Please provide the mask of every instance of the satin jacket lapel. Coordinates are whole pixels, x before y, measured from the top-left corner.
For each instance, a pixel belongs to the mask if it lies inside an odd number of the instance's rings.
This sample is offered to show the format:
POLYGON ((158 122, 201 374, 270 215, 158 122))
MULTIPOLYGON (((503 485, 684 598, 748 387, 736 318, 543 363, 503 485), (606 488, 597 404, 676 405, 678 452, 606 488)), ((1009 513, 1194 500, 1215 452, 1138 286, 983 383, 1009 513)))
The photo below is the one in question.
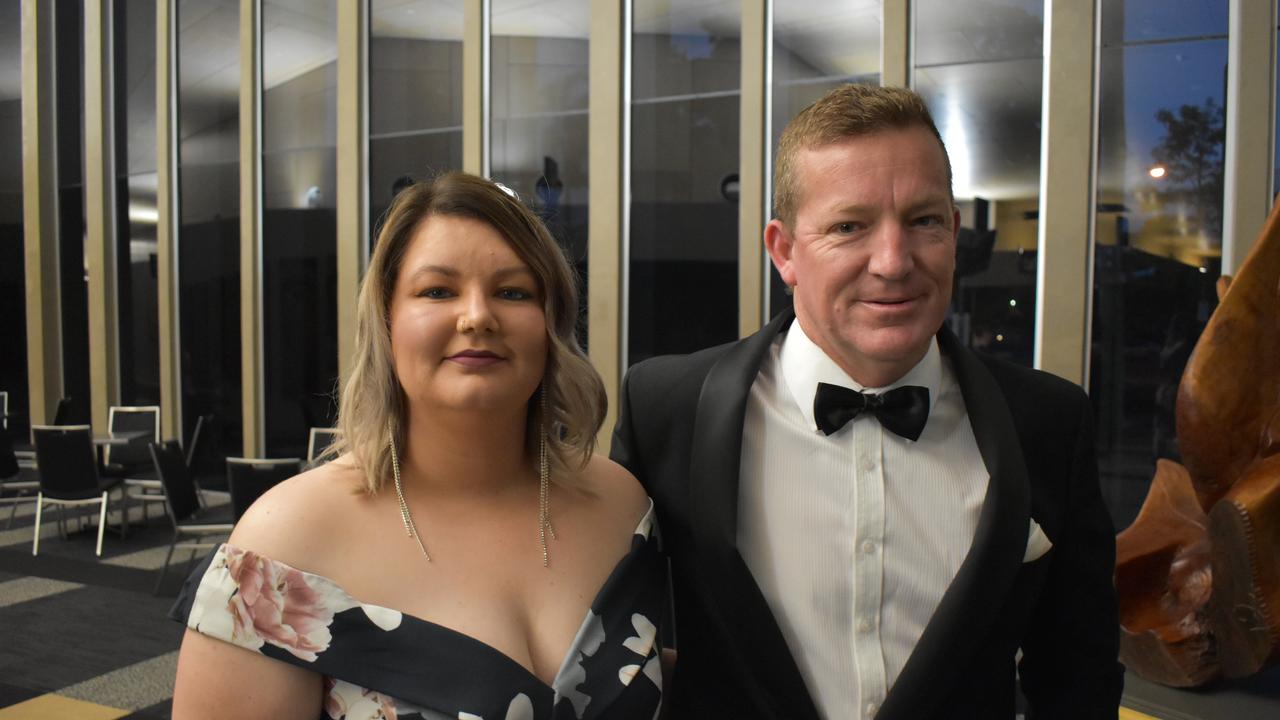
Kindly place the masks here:
POLYGON ((702 565, 700 569, 701 590, 707 597, 706 607, 718 609, 727 638, 734 647, 726 649, 726 655, 740 662, 740 670, 749 674, 742 685, 762 692, 759 700, 789 718, 818 718, 814 706, 783 636, 754 579, 736 548, 739 470, 744 418, 750 389, 772 341, 795 317, 790 310, 779 315, 758 333, 746 339, 728 352, 708 373, 700 393, 692 443, 690 470, 690 508, 695 546, 702 565))
POLYGON ((979 449, 990 478, 972 546, 878 713, 878 720, 912 720, 934 716, 938 703, 948 696, 968 665, 967 661, 989 636, 1020 567, 1026 544, 1030 514, 1030 496, 1026 467, 1013 419, 995 378, 972 352, 961 346, 957 338, 944 327, 938 336, 942 352, 954 369, 979 449))

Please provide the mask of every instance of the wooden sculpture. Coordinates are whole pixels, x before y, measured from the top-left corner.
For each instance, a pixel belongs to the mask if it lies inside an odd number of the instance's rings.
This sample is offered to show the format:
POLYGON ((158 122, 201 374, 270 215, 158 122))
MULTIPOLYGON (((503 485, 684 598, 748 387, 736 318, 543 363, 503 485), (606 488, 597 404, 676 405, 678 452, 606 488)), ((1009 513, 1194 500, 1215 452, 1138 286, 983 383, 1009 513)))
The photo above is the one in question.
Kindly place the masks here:
POLYGON ((1197 686, 1219 676, 1238 677, 1251 674, 1280 659, 1280 208, 1277 204, 1236 278, 1218 285, 1220 301, 1189 360, 1179 386, 1176 409, 1178 441, 1184 465, 1161 459, 1147 498, 1135 522, 1117 537, 1117 588, 1121 609, 1122 659, 1131 670, 1152 681, 1175 686, 1197 686))

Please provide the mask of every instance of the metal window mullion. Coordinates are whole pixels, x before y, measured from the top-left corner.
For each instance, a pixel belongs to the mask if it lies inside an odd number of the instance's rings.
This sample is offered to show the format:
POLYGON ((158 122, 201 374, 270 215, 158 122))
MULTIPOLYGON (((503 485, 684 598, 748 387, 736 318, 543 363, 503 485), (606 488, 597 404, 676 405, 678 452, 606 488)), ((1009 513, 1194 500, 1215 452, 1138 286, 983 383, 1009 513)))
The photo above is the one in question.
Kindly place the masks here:
POLYGON ((762 326, 767 310, 764 300, 764 289, 767 285, 767 269, 764 264, 763 232, 768 212, 766 169, 769 152, 768 117, 769 110, 768 99, 768 33, 771 10, 771 0, 743 0, 741 8, 739 186, 738 223, 738 330, 740 338, 752 334, 762 326))
POLYGON ((115 161, 114 144, 113 20, 110 0, 86 0, 84 8, 84 172, 86 252, 88 271, 89 366, 91 387, 92 424, 98 430, 106 430, 109 406, 120 403, 119 351, 116 245, 115 161))
POLYGON ((1044 31, 1044 61, 1035 333, 1033 357, 1034 366, 1083 385, 1086 381, 1090 303, 1094 196, 1097 44, 1096 39, 1097 18, 1096 5, 1072 0, 1046 0, 1044 31), (1095 98, 1094 102, 1082 103, 1080 98, 1095 98))
POLYGON ((239 101, 240 153, 240 210, 241 218, 240 253, 243 452, 246 457, 264 457, 264 398, 262 313, 263 307, 262 280, 262 164, 261 141, 262 64, 261 3, 257 0, 240 0, 240 60, 241 80, 239 101))
POLYGON ((53 0, 29 0, 21 5, 21 48, 24 257, 29 404, 29 420, 32 425, 50 422, 63 390, 57 187, 55 28, 53 0))
POLYGON ((368 263, 369 232, 368 201, 368 86, 369 0, 338 3, 337 136, 337 209, 337 345, 340 386, 350 375, 353 356, 359 287, 368 263))
POLYGON ((1276 7, 1274 2, 1230 0, 1225 121, 1222 274, 1234 274, 1243 262, 1261 230, 1271 206, 1274 159, 1276 7))
POLYGON ((176 49, 176 0, 160 0, 157 4, 156 33, 156 77, 157 205, 157 274, 160 396, 162 436, 166 438, 183 438, 180 350, 178 248, 178 189, 179 185, 177 135, 177 89, 178 61, 176 49))
POLYGON ((490 67, 489 37, 490 33, 490 0, 465 0, 464 12, 463 57, 463 170, 486 177, 490 177, 490 67))
POLYGON ((912 9, 910 0, 883 0, 882 6, 881 43, 880 53, 881 61, 881 86, 890 87, 909 87, 913 86, 912 67, 912 9))
POLYGON ((629 111, 631 71, 630 56, 632 1, 593 0, 590 7, 589 68, 589 119, 588 142, 589 165, 588 270, 588 350, 591 361, 603 379, 608 399, 607 417, 597 438, 607 447, 617 413, 620 384, 627 358, 626 321, 628 292, 630 145, 629 111))

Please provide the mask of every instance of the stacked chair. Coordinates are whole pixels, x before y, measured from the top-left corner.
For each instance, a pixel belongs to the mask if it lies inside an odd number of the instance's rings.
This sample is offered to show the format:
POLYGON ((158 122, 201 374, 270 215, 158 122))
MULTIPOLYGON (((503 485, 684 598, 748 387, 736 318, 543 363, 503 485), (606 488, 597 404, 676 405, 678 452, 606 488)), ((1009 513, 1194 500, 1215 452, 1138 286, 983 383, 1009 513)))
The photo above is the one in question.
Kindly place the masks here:
POLYGON ((230 507, 223 505, 211 508, 202 507, 183 452, 176 442, 170 441, 151 445, 149 450, 162 486, 166 508, 173 523, 174 535, 163 567, 155 587, 156 594, 160 591, 175 550, 179 547, 191 550, 193 560, 197 551, 214 547, 231 532, 234 522, 230 507))

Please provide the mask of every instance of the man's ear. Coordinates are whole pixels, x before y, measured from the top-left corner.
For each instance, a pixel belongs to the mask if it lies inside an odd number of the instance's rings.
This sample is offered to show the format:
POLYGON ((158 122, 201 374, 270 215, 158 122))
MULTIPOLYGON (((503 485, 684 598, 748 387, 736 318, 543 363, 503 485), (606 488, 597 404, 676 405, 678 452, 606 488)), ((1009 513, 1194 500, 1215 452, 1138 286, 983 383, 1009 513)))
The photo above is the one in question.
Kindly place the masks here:
POLYGON ((795 273, 792 258, 795 245, 795 238, 791 231, 781 220, 774 218, 766 226, 764 230, 764 243, 772 261, 786 285, 793 288, 795 284, 795 273))

